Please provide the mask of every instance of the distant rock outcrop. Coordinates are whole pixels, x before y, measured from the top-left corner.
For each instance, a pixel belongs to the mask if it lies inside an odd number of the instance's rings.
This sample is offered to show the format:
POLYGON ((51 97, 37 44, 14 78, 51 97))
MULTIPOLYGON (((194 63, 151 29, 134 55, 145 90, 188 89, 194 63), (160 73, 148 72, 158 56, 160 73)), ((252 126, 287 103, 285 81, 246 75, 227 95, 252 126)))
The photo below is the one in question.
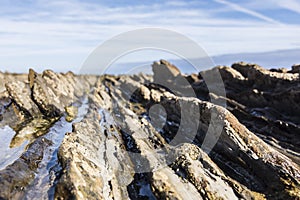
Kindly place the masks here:
POLYGON ((159 62, 154 62, 152 66, 152 68, 154 75, 154 82, 155 80, 168 79, 173 79, 177 76, 181 74, 180 70, 177 67, 170 63, 164 60, 160 60, 159 62))

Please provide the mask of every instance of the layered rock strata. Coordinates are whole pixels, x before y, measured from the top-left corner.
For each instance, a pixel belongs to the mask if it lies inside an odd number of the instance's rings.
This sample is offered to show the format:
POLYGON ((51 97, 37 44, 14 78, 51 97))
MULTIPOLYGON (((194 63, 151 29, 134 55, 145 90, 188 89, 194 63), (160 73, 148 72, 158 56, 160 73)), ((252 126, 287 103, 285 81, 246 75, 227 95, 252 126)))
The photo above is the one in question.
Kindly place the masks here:
MULTIPOLYGON (((267 70, 255 64, 235 63, 231 67, 221 66, 198 74, 184 75, 173 65, 163 60, 153 64, 154 75, 124 75, 80 76, 70 73, 60 74, 47 70, 40 74, 30 70, 28 78, 24 75, 1 74, 4 78, 1 87, 1 113, 0 129, 5 130, 9 126, 15 133, 8 145, 11 149, 26 145, 20 151, 20 156, 0 164, 0 199, 172 199, 297 199, 300 195, 300 135, 300 119, 299 115, 300 89, 299 73, 296 65, 290 70, 267 70), (223 80, 222 84, 207 85, 205 80, 212 80, 213 73, 219 73, 223 80), (227 95, 221 95, 208 89, 224 86, 227 95)), ((0 133, 2 138, 5 132, 0 133)))

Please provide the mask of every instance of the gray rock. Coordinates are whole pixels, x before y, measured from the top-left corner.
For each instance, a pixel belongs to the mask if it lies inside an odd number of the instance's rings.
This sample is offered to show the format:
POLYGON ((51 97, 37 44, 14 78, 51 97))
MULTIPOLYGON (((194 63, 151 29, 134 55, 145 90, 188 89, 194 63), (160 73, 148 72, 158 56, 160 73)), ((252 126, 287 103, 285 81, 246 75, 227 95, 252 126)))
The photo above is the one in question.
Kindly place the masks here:
POLYGON ((152 68, 154 75, 153 80, 154 78, 154 82, 171 79, 173 79, 177 76, 181 74, 180 70, 175 66, 167 61, 163 60, 158 61, 160 62, 154 62, 152 66, 152 68))
MULTIPOLYGON (((28 80, 10 75, 1 96, 2 124, 8 124, 17 132, 9 143, 11 147, 18 146, 28 142, 21 157, 0 171, 0 199, 48 198, 53 199, 279 199, 297 199, 300 195, 300 156, 298 103, 299 97, 299 74, 275 70, 271 71, 254 64, 236 63, 231 67, 219 66, 198 75, 185 76, 172 64, 162 60, 153 64, 153 77, 148 75, 92 76, 76 75, 72 73, 60 74, 47 70, 41 74, 29 70, 28 80), (218 96, 209 92, 202 77, 216 72, 221 74, 227 92, 226 96, 218 96), (228 106, 212 104, 209 99, 226 101, 228 106), (23 120, 19 121, 13 116, 14 110, 16 115, 23 115, 23 120), (50 130, 60 132, 56 135, 49 134, 50 130), (195 96, 187 90, 192 90, 196 92, 195 96)), ((221 85, 217 84, 210 86, 217 88, 221 85)))
POLYGON ((292 73, 300 73, 300 65, 299 64, 297 65, 298 64, 292 66, 291 74, 292 73))

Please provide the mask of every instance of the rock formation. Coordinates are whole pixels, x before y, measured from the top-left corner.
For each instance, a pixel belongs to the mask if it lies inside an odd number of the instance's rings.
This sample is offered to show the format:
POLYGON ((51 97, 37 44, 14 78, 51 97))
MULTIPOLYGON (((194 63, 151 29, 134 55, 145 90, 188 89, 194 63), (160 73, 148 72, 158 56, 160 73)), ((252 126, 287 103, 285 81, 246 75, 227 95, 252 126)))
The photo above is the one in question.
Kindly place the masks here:
POLYGON ((97 76, 87 75, 61 74, 46 70, 41 75, 31 70, 28 75, 1 73, 0 96, 0 136, 1 140, 0 167, 0 199, 213 199, 300 199, 300 88, 299 67, 295 64, 291 70, 267 70, 255 64, 235 63, 231 67, 221 66, 197 74, 185 75, 181 74, 178 68, 164 60, 153 63, 153 75, 107 75, 97 76), (204 80, 213 79, 212 75, 217 72, 223 79, 223 84, 211 82, 209 87, 204 80), (225 86, 226 95, 221 95, 209 89, 225 86))

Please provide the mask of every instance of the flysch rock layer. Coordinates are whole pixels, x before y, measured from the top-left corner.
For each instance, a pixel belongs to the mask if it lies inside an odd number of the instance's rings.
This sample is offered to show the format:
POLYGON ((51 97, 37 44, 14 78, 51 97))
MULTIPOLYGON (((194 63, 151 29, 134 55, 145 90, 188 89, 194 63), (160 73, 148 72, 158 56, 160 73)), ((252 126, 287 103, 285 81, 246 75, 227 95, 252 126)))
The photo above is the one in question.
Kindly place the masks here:
POLYGON ((4 81, 0 84, 1 94, 0 98, 1 114, 0 128, 9 127, 16 132, 9 145, 11 149, 26 143, 25 148, 18 158, 5 165, 0 164, 0 199, 213 199, 299 199, 300 195, 300 135, 300 119, 299 114, 300 90, 299 67, 293 65, 292 70, 267 70, 255 64, 235 63, 231 67, 221 66, 196 74, 182 75, 178 68, 164 60, 153 63, 153 75, 125 75, 79 76, 72 73, 60 74, 47 70, 40 74, 30 70, 28 76, 22 75, 0 74, 4 81), (221 84, 207 86, 205 82, 215 72, 220 73, 227 95, 221 95, 211 92, 208 88, 217 88, 221 84))

